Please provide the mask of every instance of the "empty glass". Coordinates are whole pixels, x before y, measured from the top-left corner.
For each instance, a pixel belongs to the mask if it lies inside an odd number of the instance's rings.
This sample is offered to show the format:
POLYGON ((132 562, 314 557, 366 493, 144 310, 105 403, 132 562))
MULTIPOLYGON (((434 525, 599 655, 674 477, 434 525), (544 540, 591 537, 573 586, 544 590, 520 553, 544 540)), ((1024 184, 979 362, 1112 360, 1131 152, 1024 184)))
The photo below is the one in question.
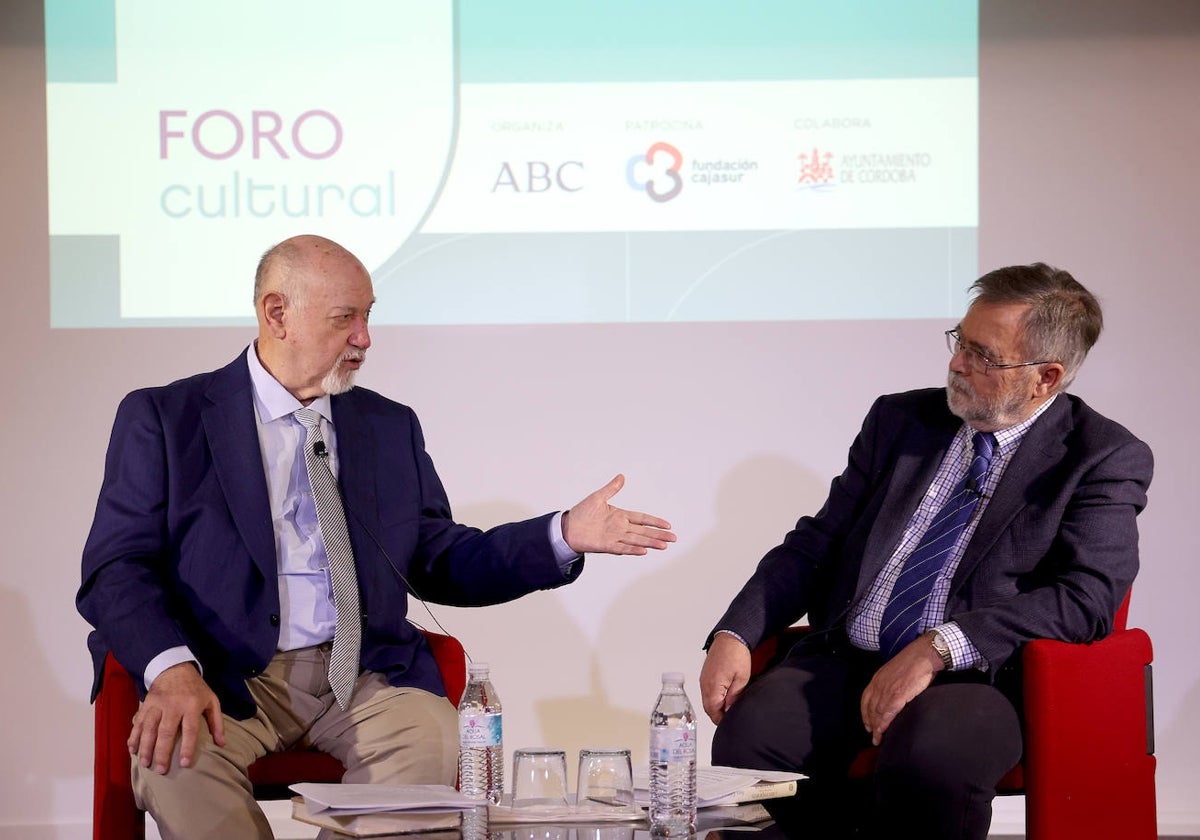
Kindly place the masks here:
POLYGON ((568 808, 566 762, 564 750, 548 748, 524 748, 515 750, 513 760, 512 805, 513 809, 549 810, 564 809, 568 808))
POLYGON ((595 813, 612 812, 618 810, 630 811, 634 808, 634 791, 632 778, 630 750, 618 748, 587 748, 580 750, 576 804, 577 811, 595 813))

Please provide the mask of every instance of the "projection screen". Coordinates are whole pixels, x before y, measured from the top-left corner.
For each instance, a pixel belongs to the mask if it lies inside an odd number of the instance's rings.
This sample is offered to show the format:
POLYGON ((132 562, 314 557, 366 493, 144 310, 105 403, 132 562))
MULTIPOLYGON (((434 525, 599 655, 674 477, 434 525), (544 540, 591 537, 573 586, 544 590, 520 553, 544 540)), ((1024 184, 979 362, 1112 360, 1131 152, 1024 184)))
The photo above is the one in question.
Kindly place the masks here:
POLYGON ((249 273, 265 246, 299 232, 317 232, 340 241, 360 256, 376 280, 376 324, 571 323, 954 317, 976 272, 978 208, 978 12, 973 2, 716 2, 409 0, 165 3, 156 0, 46 1, 52 327, 235 324, 250 322, 249 273))

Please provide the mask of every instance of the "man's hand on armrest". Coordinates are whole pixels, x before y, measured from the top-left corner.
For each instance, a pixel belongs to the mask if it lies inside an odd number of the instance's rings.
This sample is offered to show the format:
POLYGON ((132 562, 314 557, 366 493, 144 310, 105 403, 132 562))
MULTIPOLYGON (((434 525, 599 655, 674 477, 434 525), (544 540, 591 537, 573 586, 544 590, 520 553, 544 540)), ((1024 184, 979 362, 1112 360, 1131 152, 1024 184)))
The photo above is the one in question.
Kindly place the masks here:
POLYGON ((225 745, 223 720, 218 699, 205 682, 193 663, 187 662, 172 666, 157 676, 133 719, 133 726, 127 745, 131 755, 137 755, 140 765, 163 774, 168 772, 176 742, 181 738, 180 767, 190 767, 194 759, 198 732, 203 721, 208 726, 214 740, 220 747, 225 745))

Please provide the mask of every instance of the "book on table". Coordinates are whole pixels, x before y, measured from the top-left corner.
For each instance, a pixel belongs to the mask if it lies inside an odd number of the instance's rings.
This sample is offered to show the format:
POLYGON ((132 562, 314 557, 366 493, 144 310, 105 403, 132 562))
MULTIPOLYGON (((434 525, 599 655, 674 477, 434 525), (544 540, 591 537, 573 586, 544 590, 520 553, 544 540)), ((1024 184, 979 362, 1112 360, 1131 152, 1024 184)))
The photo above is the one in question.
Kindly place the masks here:
POLYGON ((322 809, 311 811, 304 798, 298 795, 292 799, 292 818, 296 820, 352 837, 383 837, 407 834, 431 834, 446 831, 448 837, 458 837, 462 818, 460 811, 376 811, 354 814, 347 814, 338 810, 322 809))
POLYGON ((356 837, 370 837, 447 830, 456 832, 461 823, 461 811, 476 807, 478 803, 465 797, 453 788, 445 785, 400 785, 299 783, 291 786, 291 790, 300 795, 292 800, 292 815, 294 819, 356 837))
MULTIPOLYGON (((697 807, 703 808, 761 801, 795 795, 799 781, 805 778, 803 774, 784 771, 766 771, 716 766, 697 768, 697 807)), ((641 765, 634 769, 635 798, 640 806, 649 806, 649 765, 641 765)))

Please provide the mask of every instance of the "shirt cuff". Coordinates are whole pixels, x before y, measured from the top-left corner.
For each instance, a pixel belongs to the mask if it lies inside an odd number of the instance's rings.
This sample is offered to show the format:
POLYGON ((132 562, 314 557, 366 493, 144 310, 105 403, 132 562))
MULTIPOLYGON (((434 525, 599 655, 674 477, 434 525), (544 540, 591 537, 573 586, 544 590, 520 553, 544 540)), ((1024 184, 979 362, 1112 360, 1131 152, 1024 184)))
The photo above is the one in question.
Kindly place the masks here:
POLYGON ((739 634, 734 631, 725 629, 719 629, 713 632, 714 639, 717 634, 725 634, 734 638, 749 649, 750 647, 749 643, 739 634))
POLYGON ((148 664, 144 672, 144 687, 149 691, 155 679, 163 672, 173 666, 187 662, 193 662, 202 675, 202 668, 194 656, 186 646, 177 646, 166 650, 154 657, 148 664))
POLYGON ((978 650, 967 637, 956 622, 949 622, 930 629, 939 633, 948 646, 951 654, 952 666, 951 670, 958 671, 974 668, 983 671, 988 671, 988 665, 978 650))
POLYGON ((563 511, 558 511, 551 519, 549 525, 549 537, 552 549, 559 567, 564 575, 569 574, 571 568, 582 556, 571 549, 564 539, 562 532, 562 525, 563 511))

